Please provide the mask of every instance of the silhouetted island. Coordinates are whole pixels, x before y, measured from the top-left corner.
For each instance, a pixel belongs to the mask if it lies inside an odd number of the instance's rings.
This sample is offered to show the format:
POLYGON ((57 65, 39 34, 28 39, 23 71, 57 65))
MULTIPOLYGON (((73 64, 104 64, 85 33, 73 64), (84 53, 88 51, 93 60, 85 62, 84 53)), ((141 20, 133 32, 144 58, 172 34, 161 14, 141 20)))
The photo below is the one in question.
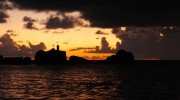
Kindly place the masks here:
POLYGON ((124 50, 122 50, 122 49, 117 52, 116 55, 113 55, 109 57, 108 56, 106 60, 94 61, 88 60, 84 58, 76 56, 72 56, 69 58, 69 62, 68 60, 67 62, 66 51, 62 51, 59 49, 59 45, 57 45, 57 49, 55 50, 54 48, 48 51, 45 51, 41 50, 37 51, 34 58, 36 59, 33 62, 30 57, 24 57, 26 58, 20 57, 2 57, 4 56, 0 55, 0 64, 69 64, 67 63, 72 64, 131 64, 135 63, 135 59, 132 53, 131 52, 127 52, 124 50))
POLYGON ((0 64, 9 64, 14 65, 27 64, 32 64, 31 58, 29 57, 3 57, 1 54, 0 56, 0 64))
POLYGON ((92 62, 84 58, 76 56, 71 56, 69 59, 69 63, 72 64, 88 64, 92 62))
POLYGON ((54 48, 48 51, 38 50, 40 51, 36 52, 35 57, 35 63, 38 64, 66 64, 67 62, 66 56, 66 52, 64 51, 59 50, 59 45, 57 45, 57 50, 54 49, 54 48))
POLYGON ((106 59, 106 63, 113 64, 133 64, 135 61, 135 59, 132 53, 130 52, 126 52, 126 51, 122 49, 120 50, 115 54, 117 55, 113 55, 109 57, 106 59))
POLYGON ((3 64, 4 62, 4 58, 1 54, 0 56, 0 64, 3 64))

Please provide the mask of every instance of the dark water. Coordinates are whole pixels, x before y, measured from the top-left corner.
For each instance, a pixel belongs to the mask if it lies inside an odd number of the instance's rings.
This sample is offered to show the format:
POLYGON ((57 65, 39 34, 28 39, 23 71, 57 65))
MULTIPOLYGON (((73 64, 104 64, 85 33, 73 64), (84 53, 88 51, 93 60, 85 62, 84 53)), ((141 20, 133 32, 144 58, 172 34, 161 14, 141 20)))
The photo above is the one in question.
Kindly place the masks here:
POLYGON ((144 67, 123 66, 118 65, 114 66, 106 65, 77 65, 65 66, 61 65, 47 66, 41 66, 31 65, 27 66, 23 65, 19 66, 1 65, 0 68, 0 100, 60 100, 64 99, 67 100, 71 99, 82 100, 86 99, 90 100, 94 99, 99 100, 156 100, 180 100, 180 71, 178 68, 168 67, 164 67, 152 68, 144 66, 144 67))

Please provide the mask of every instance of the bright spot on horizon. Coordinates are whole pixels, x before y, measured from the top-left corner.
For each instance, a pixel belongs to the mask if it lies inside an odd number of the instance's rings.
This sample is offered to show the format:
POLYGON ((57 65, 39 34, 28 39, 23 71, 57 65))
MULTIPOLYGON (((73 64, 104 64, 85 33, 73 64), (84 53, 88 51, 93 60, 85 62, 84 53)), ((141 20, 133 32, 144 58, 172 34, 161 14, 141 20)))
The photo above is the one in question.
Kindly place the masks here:
POLYGON ((170 26, 170 29, 173 30, 173 26, 170 26))
POLYGON ((162 33, 160 33, 160 36, 163 37, 165 35, 162 33))
POLYGON ((126 27, 122 27, 120 28, 122 31, 126 31, 126 27))

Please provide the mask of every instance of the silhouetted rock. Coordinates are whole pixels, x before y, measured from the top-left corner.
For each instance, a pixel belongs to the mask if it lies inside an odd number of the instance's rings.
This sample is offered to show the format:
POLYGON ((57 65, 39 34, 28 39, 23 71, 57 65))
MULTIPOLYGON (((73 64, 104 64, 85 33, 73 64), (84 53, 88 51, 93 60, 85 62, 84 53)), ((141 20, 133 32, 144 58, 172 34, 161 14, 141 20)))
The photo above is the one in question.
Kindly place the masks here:
POLYGON ((1 54, 0 57, 0 64, 9 64, 13 65, 26 64, 31 64, 32 62, 30 57, 24 57, 26 58, 20 57, 3 57, 1 54))
POLYGON ((36 52, 35 57, 35 62, 38 63, 43 63, 44 62, 45 64, 46 60, 48 60, 46 57, 46 52, 42 50, 38 50, 40 51, 36 52))
POLYGON ((53 49, 50 50, 46 52, 46 51, 39 50, 35 55, 35 63, 40 64, 62 64, 67 63, 66 54, 66 52, 65 51, 61 51, 59 50, 59 46, 57 46, 57 50, 53 49))
POLYGON ((31 64, 32 62, 30 57, 26 57, 24 58, 23 59, 23 63, 26 64, 31 64))
POLYGON ((19 64, 23 64, 23 57, 5 57, 4 59, 4 63, 7 64, 15 64, 13 65, 19 64))
POLYGON ((69 63, 72 64, 85 64, 90 63, 90 61, 85 59, 85 58, 80 57, 76 56, 71 56, 69 59, 69 63))
POLYGON ((0 64, 3 64, 4 62, 4 58, 1 54, 0 56, 0 64))
POLYGON ((120 50, 115 54, 117 55, 113 55, 107 58, 106 61, 108 63, 124 64, 131 64, 135 62, 135 59, 132 53, 130 52, 125 52, 127 51, 120 49, 122 50, 120 50))

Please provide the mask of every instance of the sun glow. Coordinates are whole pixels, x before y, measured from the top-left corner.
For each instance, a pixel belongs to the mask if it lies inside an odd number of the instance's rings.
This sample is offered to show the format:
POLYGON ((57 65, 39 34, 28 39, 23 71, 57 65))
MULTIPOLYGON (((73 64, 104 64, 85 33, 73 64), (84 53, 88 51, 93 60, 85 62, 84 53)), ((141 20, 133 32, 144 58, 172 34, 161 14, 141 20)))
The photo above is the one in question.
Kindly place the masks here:
POLYGON ((126 27, 122 27, 120 28, 122 31, 126 31, 126 27))
MULTIPOLYGON (((72 28, 65 29, 61 28, 53 29, 47 29, 45 28, 45 24, 49 17, 52 15, 59 16, 57 17, 63 16, 63 14, 55 12, 41 12, 27 11, 15 9, 13 10, 8 10, 7 12, 10 16, 7 23, 1 24, 0 25, 0 34, 1 32, 0 37, 1 36, 6 33, 7 33, 8 30, 12 30, 12 34, 16 34, 15 36, 11 35, 11 39, 12 38, 14 42, 16 42, 18 46, 24 45, 29 48, 30 48, 29 42, 33 45, 37 45, 41 43, 41 42, 45 44, 46 48, 45 52, 46 51, 51 50, 57 43, 57 41, 59 46, 60 44, 60 50, 65 51, 66 51, 67 55, 67 59, 68 58, 73 55, 83 57, 87 59, 94 60, 99 60, 106 59, 108 55, 109 56, 113 54, 114 53, 90 53, 84 52, 88 50, 84 50, 70 51, 70 49, 83 48, 96 48, 98 45, 101 49, 101 39, 105 37, 111 49, 110 50, 116 49, 116 43, 119 42, 121 43, 121 40, 113 34, 111 34, 112 28, 100 28, 90 27, 91 23, 87 20, 83 19, 81 19, 81 15, 82 16, 80 12, 64 13, 67 16, 71 18, 72 17, 76 19, 80 22, 76 24, 83 24, 83 26, 76 26, 72 28), (25 27, 25 23, 27 26, 27 22, 23 21, 23 18, 26 16, 35 20, 34 22, 33 20, 33 26, 37 28, 37 30, 33 29, 28 29, 25 27), (96 32, 99 31, 99 30, 108 34, 98 34, 97 36, 96 32)), ((121 30, 124 31, 126 30, 126 27, 120 27, 121 30)), ((0 45, 2 45, 1 41, 0 45)))
POLYGON ((162 33, 160 33, 160 36, 163 37, 165 35, 162 33))

